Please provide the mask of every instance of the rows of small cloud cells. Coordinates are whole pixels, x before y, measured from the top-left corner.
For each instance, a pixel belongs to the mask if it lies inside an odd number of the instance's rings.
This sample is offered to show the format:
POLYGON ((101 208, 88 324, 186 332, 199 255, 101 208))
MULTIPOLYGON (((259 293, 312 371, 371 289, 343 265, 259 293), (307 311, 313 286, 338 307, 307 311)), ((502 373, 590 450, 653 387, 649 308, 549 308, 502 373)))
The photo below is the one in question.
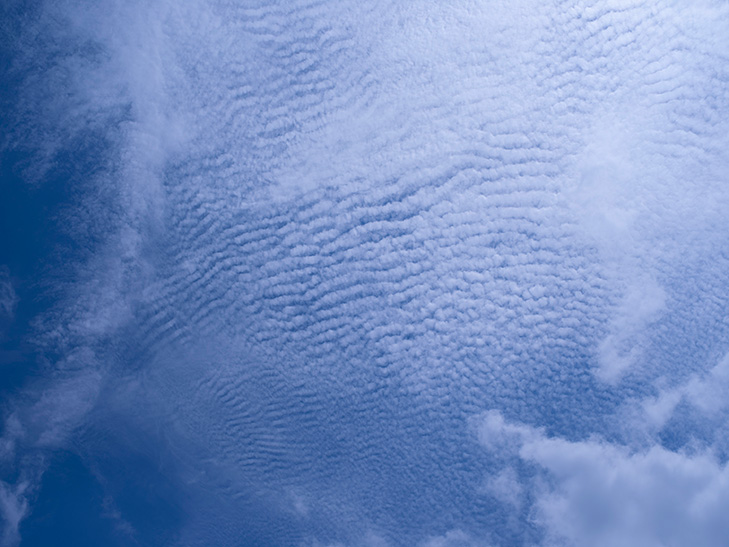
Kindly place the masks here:
MULTIPOLYGON (((223 545, 720 545, 729 532, 722 516, 729 509, 728 430, 722 390, 729 387, 728 224, 729 7, 718 1, 477 2, 204 2, 11 4, 5 15, 23 26, 12 34, 7 73, 17 87, 3 151, 28 154, 20 179, 41 193, 65 176, 70 196, 52 228, 74 243, 40 277, 52 301, 33 321, 34 373, 4 404, 2 508, 5 544, 16 544, 30 535, 34 508, 58 451, 75 452, 105 493, 97 517, 114 523, 118 544, 223 545)), ((11 321, 18 302, 11 270, 2 270, 2 311, 11 321)))

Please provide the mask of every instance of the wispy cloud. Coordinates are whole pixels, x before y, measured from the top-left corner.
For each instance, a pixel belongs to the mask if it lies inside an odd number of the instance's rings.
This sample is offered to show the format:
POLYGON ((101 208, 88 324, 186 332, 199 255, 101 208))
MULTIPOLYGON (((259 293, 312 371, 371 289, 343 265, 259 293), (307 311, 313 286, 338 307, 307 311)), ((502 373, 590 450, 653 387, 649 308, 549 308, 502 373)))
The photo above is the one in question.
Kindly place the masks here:
POLYGON ((19 300, 10 277, 9 269, 4 266, 0 266, 0 328, 2 328, 3 324, 14 320, 15 310, 19 300))

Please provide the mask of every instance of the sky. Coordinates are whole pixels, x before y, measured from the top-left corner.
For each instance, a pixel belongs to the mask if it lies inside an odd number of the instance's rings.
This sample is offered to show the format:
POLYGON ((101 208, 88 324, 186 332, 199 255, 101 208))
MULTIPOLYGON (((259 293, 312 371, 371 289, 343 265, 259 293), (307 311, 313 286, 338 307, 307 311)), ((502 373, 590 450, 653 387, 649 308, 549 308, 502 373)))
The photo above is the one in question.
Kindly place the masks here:
POLYGON ((536 0, 142 1, 6 0, 0 8, 0 225, 0 545, 417 547, 726 546, 729 535, 729 135, 729 4, 724 0, 536 0))

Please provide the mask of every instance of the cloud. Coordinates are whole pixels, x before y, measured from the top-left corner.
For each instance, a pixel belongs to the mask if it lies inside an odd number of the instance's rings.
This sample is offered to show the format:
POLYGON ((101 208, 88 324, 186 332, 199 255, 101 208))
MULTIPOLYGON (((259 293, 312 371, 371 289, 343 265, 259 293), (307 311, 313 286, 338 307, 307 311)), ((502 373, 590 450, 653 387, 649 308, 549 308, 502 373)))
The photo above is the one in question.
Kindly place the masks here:
POLYGON ((485 413, 478 428, 478 438, 480 443, 492 452, 500 451, 513 452, 517 450, 526 443, 540 437, 541 433, 540 431, 526 425, 510 423, 505 420, 501 412, 492 410, 485 413))
POLYGON ((483 487, 483 492, 494 497, 500 502, 508 506, 512 506, 514 510, 520 510, 523 502, 524 487, 515 471, 512 467, 506 467, 496 474, 490 475, 486 478, 483 487))
MULTIPOLYGON (((557 437, 549 437, 541 431, 521 425, 497 420, 491 412, 484 419, 480 435, 493 439, 496 428, 502 430, 502 439, 511 436, 517 430, 519 443, 514 452, 522 461, 537 465, 545 474, 544 481, 534 481, 531 485, 534 494, 533 519, 546 530, 545 545, 643 546, 678 545, 723 545, 729 529, 724 516, 729 507, 729 464, 720 462, 710 451, 704 450, 694 453, 673 452, 657 445, 644 450, 634 451, 625 446, 598 440, 570 441, 557 437)), ((488 442, 483 445, 493 452, 494 446, 488 442)))
POLYGON ((26 514, 28 509, 28 502, 23 495, 28 483, 21 483, 13 487, 0 480, 0 514, 3 520, 3 531, 0 540, 3 546, 11 546, 19 544, 20 540, 19 529, 20 522, 26 514))
POLYGON ((638 420, 653 431, 660 431, 674 415, 679 404, 684 403, 699 411, 703 420, 715 421, 723 418, 728 404, 724 395, 729 387, 729 353, 720 359, 718 363, 706 371, 692 374, 673 387, 666 387, 659 389, 657 395, 647 397, 638 401, 632 401, 625 412, 638 412, 639 416, 632 419, 638 420))
POLYGON ((86 424, 89 413, 96 403, 103 377, 95 366, 93 353, 84 347, 58 364, 57 375, 54 381, 38 382, 25 390, 21 402, 16 398, 9 398, 5 407, 6 414, 0 445, 0 468, 5 473, 4 480, 0 481, 0 511, 4 520, 3 545, 14 545, 20 542, 19 525, 32 511, 32 505, 40 488, 53 451, 67 448, 75 432, 86 424))
POLYGON ((459 529, 454 529, 441 536, 431 538, 421 545, 424 547, 488 547, 489 544, 484 542, 474 540, 470 535, 459 529))
POLYGON ((0 328, 2 328, 4 324, 14 320, 15 310, 19 300, 10 277, 9 269, 5 266, 0 266, 0 328))
POLYGON ((729 469, 709 454, 684 455, 656 447, 645 453, 633 454, 610 445, 598 443, 568 443, 553 439, 538 446, 524 447, 521 456, 547 469, 556 480, 557 487, 541 496, 537 504, 538 519, 545 524, 552 536, 566 538, 576 545, 657 545, 723 545, 729 529, 724 516, 729 508, 729 469))
POLYGON ((601 380, 615 384, 630 367, 640 360, 648 340, 647 327, 659 318, 661 313, 665 308, 666 293, 654 280, 646 279, 642 276, 635 276, 620 303, 614 311, 609 328, 609 333, 597 346, 598 366, 596 373, 601 380))
MULTIPOLYGON (((72 238, 58 271, 42 274, 53 304, 35 319, 27 341, 39 348, 39 363, 9 402, 0 451, 9 469, 2 491, 8 530, 32 515, 32 494, 47 468, 27 455, 76 450, 103 469, 124 468, 124 451, 98 439, 115 432, 120 444, 143 445, 155 472, 176 474, 174 498, 191 517, 164 521, 180 544, 295 544, 313 536, 346 543, 478 545, 478 538, 504 538, 503 544, 535 543, 534 516, 555 542, 660 541, 679 524, 689 532, 718 525, 711 513, 725 502, 708 484, 725 480, 725 468, 707 450, 681 454, 658 446, 636 449, 593 439, 629 436, 637 424, 615 424, 614 411, 635 400, 660 428, 683 400, 712 415, 721 412, 725 365, 704 376, 704 357, 727 352, 727 186, 726 8, 704 1, 699 8, 662 2, 600 1, 564 9, 530 0, 487 6, 468 0, 441 3, 283 2, 254 6, 208 0, 177 3, 46 3, 15 45, 14 71, 21 84, 7 150, 28 154, 23 180, 48 191, 55 175, 69 185, 69 202, 58 208, 60 232, 47 235, 49 245, 72 238), (485 409, 478 437, 484 448, 464 444, 468 417, 485 409), (706 508, 703 517, 662 507, 660 496, 706 508), (653 401, 644 398, 663 375, 670 388, 653 401)), ((163 501, 146 511, 144 490, 116 492, 109 480, 102 514, 143 543, 160 543, 145 519, 165 512, 163 501)), ((12 292, 0 276, 0 296, 12 292)))

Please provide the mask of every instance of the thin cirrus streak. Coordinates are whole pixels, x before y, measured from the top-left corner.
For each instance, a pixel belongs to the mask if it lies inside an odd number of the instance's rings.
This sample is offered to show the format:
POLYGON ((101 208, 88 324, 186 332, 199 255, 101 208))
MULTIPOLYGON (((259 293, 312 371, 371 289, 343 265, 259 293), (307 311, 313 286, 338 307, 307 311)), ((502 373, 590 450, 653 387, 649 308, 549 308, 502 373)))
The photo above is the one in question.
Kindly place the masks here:
MULTIPOLYGON (((73 245, 61 264, 40 274, 54 301, 34 319, 30 335, 40 362, 34 379, 17 384, 6 406, 0 499, 7 543, 40 543, 57 525, 53 486, 71 465, 102 502, 87 502, 97 542, 190 545, 446 545, 659 544, 699 533, 707 545, 720 545, 722 496, 705 485, 726 476, 725 409, 709 386, 722 380, 728 346, 726 204, 729 13, 723 2, 536 2, 522 0, 504 5, 463 0, 455 2, 190 2, 153 5, 35 5, 38 22, 14 34, 10 74, 20 82, 3 153, 30 153, 19 178, 42 190, 66 172, 73 192, 56 216, 73 245), (676 470, 665 491, 706 508, 703 516, 663 525, 676 516, 653 501, 666 468, 676 470), (644 472, 645 490, 601 483, 614 465, 627 484, 644 472), (646 524, 636 528, 618 509, 633 500, 646 524), (56 464, 58 453, 72 453, 79 463, 56 464), (594 495, 599 517, 579 500, 594 495)), ((10 266, 2 310, 21 309, 10 266)), ((19 3, 7 12, 21 22, 25 7, 19 3)))

